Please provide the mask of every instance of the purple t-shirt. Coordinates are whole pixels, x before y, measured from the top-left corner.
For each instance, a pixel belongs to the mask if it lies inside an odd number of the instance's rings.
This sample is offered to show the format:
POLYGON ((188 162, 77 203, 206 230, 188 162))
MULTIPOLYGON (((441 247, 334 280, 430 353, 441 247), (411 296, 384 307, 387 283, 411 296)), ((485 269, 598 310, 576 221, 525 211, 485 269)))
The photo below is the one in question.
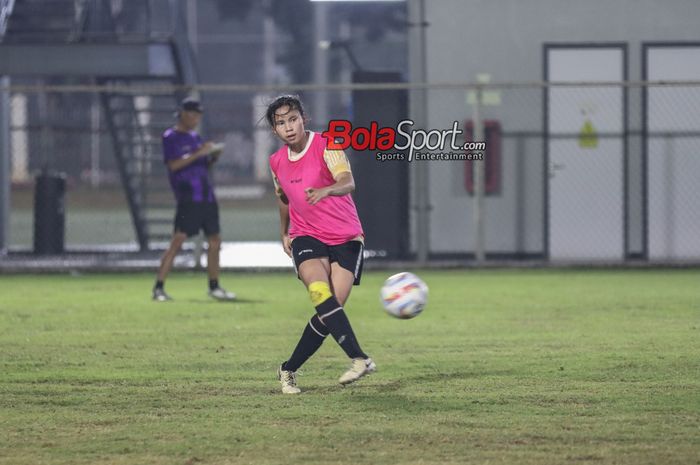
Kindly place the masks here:
MULTIPOLYGON (((178 203, 183 202, 216 202, 207 164, 206 158, 201 158, 177 171, 169 171, 169 180, 178 203)), ((164 132, 162 137, 164 160, 167 166, 168 161, 180 159, 185 155, 193 153, 203 144, 203 140, 195 131, 187 132, 178 131, 172 127, 164 132)))

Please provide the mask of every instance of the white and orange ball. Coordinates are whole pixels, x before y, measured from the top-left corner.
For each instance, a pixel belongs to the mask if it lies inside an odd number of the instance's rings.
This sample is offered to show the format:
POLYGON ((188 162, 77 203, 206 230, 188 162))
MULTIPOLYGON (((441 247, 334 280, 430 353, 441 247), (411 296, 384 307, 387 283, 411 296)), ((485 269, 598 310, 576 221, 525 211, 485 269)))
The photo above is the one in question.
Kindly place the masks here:
POLYGON ((389 277, 385 282, 381 289, 381 303, 388 314, 397 318, 406 319, 414 318, 422 312, 428 300, 428 286, 419 277, 412 273, 408 272, 402 272, 389 277))

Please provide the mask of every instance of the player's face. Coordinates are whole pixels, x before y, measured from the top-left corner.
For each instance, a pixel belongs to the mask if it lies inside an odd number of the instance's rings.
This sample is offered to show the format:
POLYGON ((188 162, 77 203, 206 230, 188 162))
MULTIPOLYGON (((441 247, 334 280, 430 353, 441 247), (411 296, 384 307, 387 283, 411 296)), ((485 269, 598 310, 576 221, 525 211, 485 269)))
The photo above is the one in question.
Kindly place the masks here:
POLYGON ((189 130, 195 129, 199 124, 201 120, 202 114, 198 112, 194 111, 181 111, 180 116, 180 120, 182 125, 189 130))
POLYGON ((276 110, 274 117, 275 124, 274 131, 286 144, 291 145, 298 144, 303 140, 305 132, 303 118, 298 110, 294 109, 290 109, 290 107, 285 105, 276 110))

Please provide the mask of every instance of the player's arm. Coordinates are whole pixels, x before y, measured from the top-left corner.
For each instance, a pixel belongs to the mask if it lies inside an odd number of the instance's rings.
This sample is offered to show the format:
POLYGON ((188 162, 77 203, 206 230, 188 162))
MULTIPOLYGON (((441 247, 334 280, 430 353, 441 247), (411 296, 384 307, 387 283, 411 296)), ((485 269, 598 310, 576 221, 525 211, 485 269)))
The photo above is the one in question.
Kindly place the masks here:
POLYGON ((178 171, 188 166, 193 163, 197 160, 201 158, 205 157, 212 151, 213 145, 211 142, 206 142, 195 151, 191 153, 188 153, 177 159, 167 161, 167 165, 169 170, 173 172, 178 171))
POLYGON ((291 240, 288 233, 289 224, 290 220, 289 211, 289 207, 288 203, 285 203, 281 197, 278 197, 278 203, 280 222, 280 234, 283 247, 285 253, 291 257, 291 240))
POLYGON ((280 222, 280 235, 284 251, 291 257, 291 240, 288 233, 290 220, 289 209, 289 202, 287 196, 281 188, 278 180, 273 171, 272 176, 278 203, 280 222))
POLYGON ((327 150, 324 153, 324 160, 335 181, 334 184, 321 188, 307 187, 305 191, 307 195, 307 202, 313 205, 328 196, 342 196, 351 193, 355 190, 355 183, 348 160, 344 152, 340 150, 327 150))

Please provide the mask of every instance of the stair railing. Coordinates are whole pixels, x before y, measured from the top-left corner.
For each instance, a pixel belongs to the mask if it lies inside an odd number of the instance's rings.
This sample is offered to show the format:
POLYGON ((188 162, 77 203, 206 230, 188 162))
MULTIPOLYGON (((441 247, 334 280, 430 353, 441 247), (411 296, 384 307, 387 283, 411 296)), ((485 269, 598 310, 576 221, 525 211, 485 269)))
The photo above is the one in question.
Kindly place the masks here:
POLYGON ((8 19, 12 12, 14 6, 15 0, 0 0, 0 41, 2 38, 6 30, 8 19))

